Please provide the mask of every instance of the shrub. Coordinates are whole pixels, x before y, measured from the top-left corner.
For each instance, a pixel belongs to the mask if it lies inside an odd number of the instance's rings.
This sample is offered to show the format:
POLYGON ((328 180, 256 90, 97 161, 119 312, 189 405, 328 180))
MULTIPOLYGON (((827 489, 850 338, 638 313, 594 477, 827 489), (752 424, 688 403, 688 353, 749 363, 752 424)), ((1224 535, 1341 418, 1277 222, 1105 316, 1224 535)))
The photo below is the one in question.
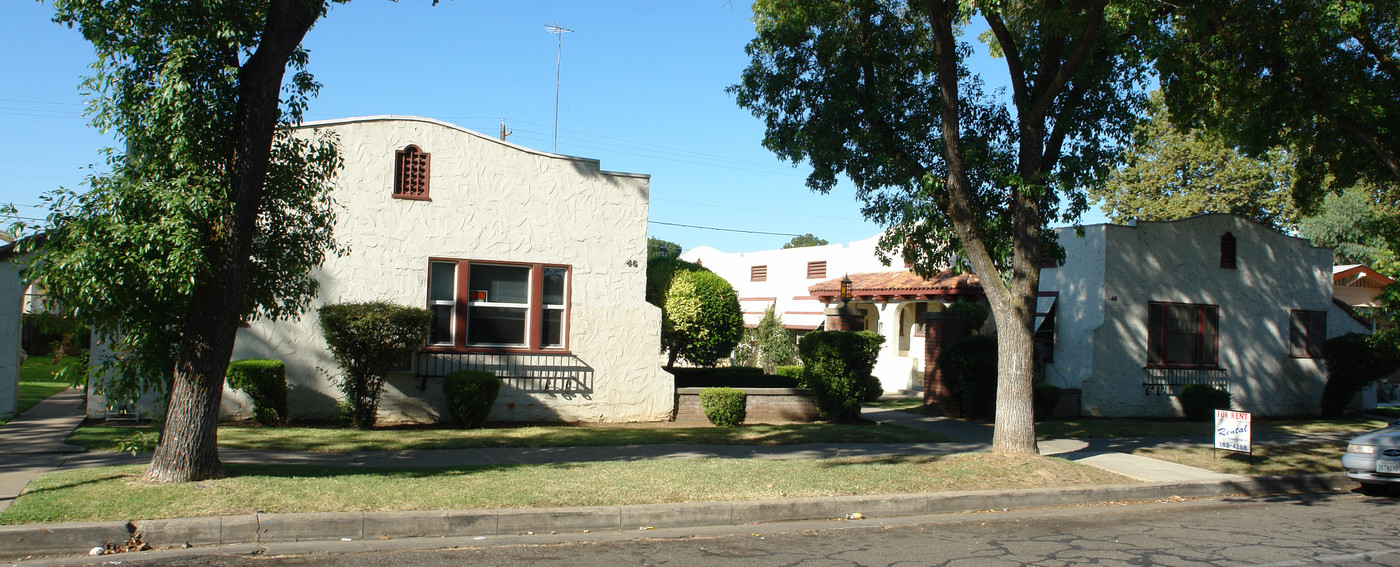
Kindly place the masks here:
POLYGON ((741 424, 746 419, 746 394, 743 390, 732 388, 719 387, 703 389, 699 396, 702 409, 708 420, 713 424, 719 426, 733 426, 741 424))
POLYGON ((707 271, 682 271, 675 274, 666 293, 663 311, 662 346, 669 353, 667 366, 672 367, 677 359, 682 358, 696 365, 709 366, 727 358, 743 335, 743 318, 736 293, 731 285, 721 277, 707 271))
POLYGON ((1355 394, 1371 382, 1379 379, 1394 371, 1397 366, 1394 344, 1394 331, 1381 331, 1370 337, 1353 333, 1332 338, 1323 343, 1323 354, 1327 372, 1327 380, 1322 393, 1320 411, 1324 418, 1339 418, 1346 410, 1355 394))
POLYGON ((229 363, 226 375, 226 381, 230 387, 244 392, 252 398, 254 408, 253 412, 254 420, 261 425, 275 425, 285 422, 288 416, 287 409, 288 388, 285 377, 285 365, 281 360, 265 359, 246 359, 229 363))
POLYGON ((824 419, 838 423, 853 422, 860 419, 860 405, 870 394, 872 381, 878 386, 878 380, 871 375, 884 336, 868 331, 826 331, 808 333, 799 344, 799 352, 803 361, 803 383, 812 390, 819 412, 824 419))
POLYGON ((432 314, 426 309, 375 301, 325 305, 320 310, 320 325, 332 354, 342 368, 343 374, 337 382, 349 406, 353 424, 360 429, 370 429, 375 422, 379 398, 386 373, 412 353, 423 348, 432 314))
POLYGON ((733 351, 732 358, 736 364, 760 366, 768 374, 774 374, 777 366, 791 364, 797 360, 796 342, 792 333, 784 327, 781 317, 776 314, 774 305, 768 305, 764 316, 756 326, 745 331, 741 342, 733 351))
POLYGON ((1051 418, 1054 410, 1057 405, 1061 395, 1061 388, 1046 384, 1033 384, 1033 409, 1034 419, 1038 421, 1051 418))
POLYGON ((798 385, 798 387, 805 387, 805 384, 802 384, 801 380, 803 367, 800 365, 786 365, 784 366, 779 366, 775 368, 774 375, 793 379, 798 385))
POLYGON ((981 330, 989 316, 989 310, 981 304, 963 301, 959 301, 947 307, 946 311, 950 313, 960 313, 965 314, 969 331, 974 334, 980 334, 981 330))
POLYGON ((972 335, 952 341, 945 345, 937 363, 943 374, 944 382, 952 397, 958 401, 961 415, 953 416, 974 419, 991 419, 995 417, 998 364, 997 355, 997 341, 994 336, 972 335))
POLYGON ((1189 384, 1183 387, 1179 397, 1185 419, 1192 421, 1210 421, 1214 419, 1214 409, 1229 409, 1231 404, 1231 396, 1227 391, 1200 384, 1189 384))
POLYGON ((443 387, 448 408, 456 423, 467 428, 479 428, 483 426, 499 393, 501 382, 492 372, 469 370, 461 370, 447 374, 444 378, 443 387))

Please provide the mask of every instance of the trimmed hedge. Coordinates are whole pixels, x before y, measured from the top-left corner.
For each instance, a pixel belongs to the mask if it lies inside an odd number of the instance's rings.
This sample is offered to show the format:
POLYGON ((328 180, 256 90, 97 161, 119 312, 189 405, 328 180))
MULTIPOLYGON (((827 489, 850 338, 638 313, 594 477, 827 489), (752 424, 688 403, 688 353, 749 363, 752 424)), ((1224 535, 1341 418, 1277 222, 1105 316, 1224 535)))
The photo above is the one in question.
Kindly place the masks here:
POLYGON ((443 387, 448 409, 456 423, 466 428, 482 428, 501 389, 501 381, 492 372, 471 370, 460 370, 447 374, 444 378, 443 387))
POLYGON ((1200 384, 1188 384, 1182 388, 1179 399, 1183 409, 1184 418, 1189 421, 1213 421, 1215 409, 1229 409, 1231 405, 1231 396, 1227 391, 1200 384))
POLYGON ((254 408, 253 415, 256 422, 261 425, 277 425, 285 422, 288 417, 287 401, 288 391, 285 375, 285 365, 282 361, 273 359, 246 359, 231 362, 227 368, 226 381, 230 388, 241 390, 252 398, 254 408))
POLYGON ((839 423, 859 421, 861 403, 870 397, 871 392, 880 389, 879 380, 871 375, 884 337, 869 331, 814 331, 804 336, 799 344, 799 352, 803 361, 803 381, 813 392, 816 404, 823 419, 839 423))
POLYGON ((731 367, 671 368, 667 369, 675 378, 676 388, 693 387, 705 388, 712 387, 751 388, 801 388, 800 367, 793 367, 799 369, 799 376, 777 375, 768 375, 759 367, 731 367))
POLYGON ((946 386, 959 403, 962 415, 950 416, 974 419, 994 419, 995 413, 998 365, 997 340, 994 336, 972 335, 952 341, 945 345, 937 363, 943 374, 946 386))
POLYGON ((707 388, 701 391, 699 398, 703 412, 711 423, 718 426, 735 426, 740 424, 746 419, 746 393, 742 390, 733 388, 717 387, 715 388, 707 388))

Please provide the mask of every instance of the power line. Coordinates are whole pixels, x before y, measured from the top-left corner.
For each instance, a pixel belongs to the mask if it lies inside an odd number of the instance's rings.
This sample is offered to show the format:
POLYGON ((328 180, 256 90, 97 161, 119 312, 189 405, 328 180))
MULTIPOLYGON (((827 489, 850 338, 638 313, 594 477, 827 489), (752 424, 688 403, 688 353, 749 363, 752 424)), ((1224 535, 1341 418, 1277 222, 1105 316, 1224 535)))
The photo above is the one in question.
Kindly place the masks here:
POLYGON ((786 236, 790 236, 794 237, 801 236, 800 234, 769 232, 735 229, 682 224, 648 220, 648 224, 655 224, 678 227, 729 232, 767 235, 786 236))

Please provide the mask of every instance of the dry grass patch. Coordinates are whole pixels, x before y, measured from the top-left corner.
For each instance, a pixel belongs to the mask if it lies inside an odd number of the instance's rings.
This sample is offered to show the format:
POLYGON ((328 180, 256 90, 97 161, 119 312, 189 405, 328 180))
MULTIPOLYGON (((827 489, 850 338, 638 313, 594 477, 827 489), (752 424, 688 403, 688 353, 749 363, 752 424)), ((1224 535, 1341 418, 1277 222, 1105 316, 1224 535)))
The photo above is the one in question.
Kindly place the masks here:
POLYGON ((1341 471, 1340 459, 1346 450, 1345 444, 1291 444, 1287 445, 1254 446, 1253 458, 1248 454, 1225 451, 1214 452, 1210 447, 1167 449, 1148 448, 1135 450, 1132 454, 1164 460, 1223 473, 1258 476, 1331 473, 1341 471))
POLYGON ((226 464, 229 478, 188 484, 154 485, 140 481, 141 466, 109 467, 56 472, 39 477, 0 517, 2 524, 121 520, 265 513, 552 507, 741 500, 1085 485, 1132 482, 1121 476, 1055 458, 972 453, 951 455, 809 460, 687 459, 456 468, 391 469, 226 464))
MULTIPOLYGON (((1045 421, 1036 423, 1037 438, 1042 439, 1059 439, 1167 437, 1199 436, 1206 437, 1213 435, 1213 423, 1163 419, 1159 420, 1107 418, 1098 419, 1085 419, 1045 421)), ((1386 426, 1386 422, 1374 419, 1342 419, 1334 420, 1312 419, 1256 419, 1253 423, 1255 434, 1284 433, 1290 434, 1366 432, 1386 426)))

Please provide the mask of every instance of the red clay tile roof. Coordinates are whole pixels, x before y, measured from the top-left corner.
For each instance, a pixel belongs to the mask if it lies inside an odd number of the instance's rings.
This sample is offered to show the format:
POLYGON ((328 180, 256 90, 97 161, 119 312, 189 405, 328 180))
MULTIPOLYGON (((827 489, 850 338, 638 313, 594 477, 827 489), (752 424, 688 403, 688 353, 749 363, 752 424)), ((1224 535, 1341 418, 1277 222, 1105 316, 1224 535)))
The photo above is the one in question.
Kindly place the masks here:
MULTIPOLYGON (((973 273, 954 274, 951 269, 945 269, 929 279, 922 278, 907 270, 903 271, 878 272, 849 274, 853 296, 860 299, 874 299, 878 298, 895 299, 914 299, 920 296, 938 296, 962 294, 981 295, 980 279, 973 273)), ((824 281, 809 287, 809 292, 820 300, 829 301, 839 294, 841 277, 824 281)))

